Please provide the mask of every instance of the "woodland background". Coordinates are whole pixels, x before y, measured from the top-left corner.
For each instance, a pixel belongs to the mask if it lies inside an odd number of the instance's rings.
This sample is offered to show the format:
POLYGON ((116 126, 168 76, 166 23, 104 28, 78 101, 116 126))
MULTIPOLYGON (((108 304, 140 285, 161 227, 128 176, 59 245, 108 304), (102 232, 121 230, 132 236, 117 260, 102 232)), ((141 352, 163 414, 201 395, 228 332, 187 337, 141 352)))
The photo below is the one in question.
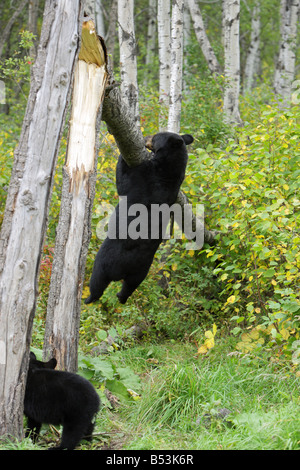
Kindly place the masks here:
MULTIPOLYGON (((206 226, 220 231, 215 245, 192 251, 183 250, 181 241, 171 240, 159 250, 148 277, 124 307, 119 305, 115 295, 120 286, 111 285, 97 304, 90 306, 82 305, 80 329, 80 372, 101 384, 104 403, 111 407, 104 393, 104 387, 123 399, 129 389, 142 396, 143 386, 131 370, 143 377, 154 374, 153 389, 143 396, 157 398, 155 403, 149 398, 140 400, 139 411, 131 411, 140 423, 152 421, 159 443, 137 430, 133 448, 165 448, 174 440, 181 446, 188 428, 194 447, 206 445, 197 441, 194 424, 204 411, 214 418, 216 408, 227 405, 240 413, 234 425, 240 430, 247 423, 251 448, 276 444, 277 448, 299 448, 298 414, 288 423, 287 434, 277 439, 262 432, 262 444, 248 429, 259 429, 261 421, 273 426, 278 417, 274 402, 270 397, 269 422, 255 401, 244 411, 240 401, 245 389, 234 398, 232 389, 224 399, 221 389, 231 368, 239 369, 239 379, 247 382, 246 367, 253 377, 261 377, 267 391, 275 396, 273 385, 278 378, 283 402, 276 402, 286 416, 294 414, 293 405, 299 404, 300 347, 299 330, 300 309, 299 298, 299 204, 299 83, 299 27, 294 48, 296 62, 291 99, 287 104, 276 88, 275 79, 282 36, 280 26, 280 0, 256 2, 249 0, 240 3, 240 62, 239 125, 228 121, 224 115, 224 49, 222 41, 222 2, 199 2, 207 35, 221 68, 221 73, 212 74, 202 53, 188 11, 185 17, 185 37, 183 71, 183 91, 180 133, 192 133, 196 141, 189 150, 189 162, 183 189, 191 202, 204 204, 206 226), (246 65, 250 49, 253 11, 260 4, 259 45, 253 77, 249 86, 246 65), (223 376, 214 369, 216 387, 199 396, 186 385, 198 377, 203 382, 210 362, 214 364, 224 361, 223 376), (107 355, 103 360, 89 356, 99 352, 105 345, 107 355), (128 331, 134 326, 142 336, 133 340, 128 331), (168 378, 169 390, 163 387, 161 377, 168 378), (190 360, 200 368, 193 375, 190 360), (172 367, 181 355, 182 363, 172 367)), ((0 6, 2 39, 0 43, 0 78, 5 84, 5 102, 1 104, 0 125, 0 210, 3 215, 15 147, 18 141, 29 89, 30 71, 35 55, 35 49, 42 22, 43 2, 13 2, 6 0, 0 6)), ((147 0, 137 0, 135 4, 135 29, 140 121, 144 135, 156 133, 160 126, 159 69, 157 35, 153 44, 149 33, 154 14, 147 0)), ((97 184, 83 298, 87 297, 89 276, 99 244, 95 229, 102 216, 103 203, 116 204, 115 170, 118 154, 116 144, 103 123, 101 129, 97 184)), ((62 174, 67 138, 67 124, 60 148, 46 239, 40 272, 39 295, 33 330, 33 346, 42 349, 47 302, 60 202, 62 174)), ((105 41, 112 61, 115 79, 120 81, 116 2, 102 0, 105 41)), ((231 437, 214 421, 212 445, 230 448, 247 448, 246 440, 231 437)), ((127 441, 126 429, 122 428, 123 436, 115 441, 127 441)), ((252 394, 258 387, 252 382, 252 394)), ((206 380, 212 384, 212 374, 206 380)))

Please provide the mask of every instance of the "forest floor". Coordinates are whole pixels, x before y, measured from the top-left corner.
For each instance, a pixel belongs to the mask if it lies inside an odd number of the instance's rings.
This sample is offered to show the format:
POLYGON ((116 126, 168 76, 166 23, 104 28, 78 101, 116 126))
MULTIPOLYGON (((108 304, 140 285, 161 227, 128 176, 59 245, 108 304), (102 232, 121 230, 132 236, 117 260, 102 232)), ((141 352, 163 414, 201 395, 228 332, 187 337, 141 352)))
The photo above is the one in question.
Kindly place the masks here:
MULTIPOLYGON (((272 450, 300 450, 300 440, 299 378, 293 369, 277 361, 238 353, 231 339, 223 339, 206 356, 197 356, 197 348, 192 343, 167 342, 159 344, 140 344, 118 352, 116 358, 124 366, 131 367, 141 380, 141 389, 134 400, 124 402, 118 401, 114 409, 102 408, 97 419, 92 443, 83 442, 78 449, 83 450, 272 450)), ((38 443, 34 445, 27 439, 17 445, 17 449, 44 449, 52 444, 59 437, 45 428, 38 443)))

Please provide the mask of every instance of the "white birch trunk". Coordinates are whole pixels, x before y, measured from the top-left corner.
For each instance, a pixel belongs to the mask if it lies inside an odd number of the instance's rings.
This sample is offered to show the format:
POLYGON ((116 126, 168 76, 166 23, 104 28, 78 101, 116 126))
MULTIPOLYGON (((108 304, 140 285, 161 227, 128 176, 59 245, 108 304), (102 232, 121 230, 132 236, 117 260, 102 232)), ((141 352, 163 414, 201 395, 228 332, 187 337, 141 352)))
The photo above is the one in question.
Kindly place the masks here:
POLYGON ((134 26, 134 0, 118 0, 118 12, 119 34, 120 58, 121 86, 121 92, 131 111, 134 117, 136 124, 139 125, 139 112, 137 72, 136 44, 134 26))
POLYGON ((167 129, 167 115, 169 110, 170 90, 170 80, 171 44, 170 31, 171 17, 170 0, 158 0, 157 13, 158 37, 159 68, 159 97, 160 107, 159 128, 161 132, 167 129))
POLYGON ((183 63, 183 88, 187 93, 189 90, 190 76, 189 72, 188 63, 188 54, 187 50, 191 40, 191 17, 189 9, 185 7, 184 9, 183 30, 183 48, 184 52, 183 63))
POLYGON ((112 0, 110 7, 109 18, 107 29, 105 37, 105 40, 107 51, 110 57, 110 61, 113 65, 114 59, 115 41, 117 34, 117 29, 116 25, 117 25, 118 0, 112 0))
POLYGON ((105 28, 103 12, 102 0, 95 0, 95 16, 96 30, 98 35, 99 35, 103 38, 105 38, 105 28))
POLYGON ((170 82, 170 101, 168 123, 168 131, 179 133, 180 131, 181 108, 182 96, 182 77, 183 55, 183 22, 184 0, 172 0, 171 38, 171 59, 170 82))
POLYGON ((188 5, 190 10, 191 16, 193 23, 196 36, 197 39, 207 63, 210 70, 213 74, 217 74, 221 73, 221 68, 215 55, 209 40, 206 33, 202 16, 201 11, 196 1, 197 0, 188 0, 188 5))
POLYGON ((260 0, 258 0, 254 6, 252 11, 251 30, 251 34, 249 50, 248 49, 245 67, 244 92, 249 92, 253 88, 255 77, 256 72, 257 74, 257 65, 259 61, 260 43, 260 31, 261 27, 260 12, 261 7, 260 4, 260 0))
POLYGON ((106 55, 96 34, 93 21, 85 21, 83 25, 82 43, 78 61, 75 68, 71 115, 67 154, 63 177, 63 186, 60 215, 57 230, 56 242, 48 301, 44 347, 44 360, 54 356, 57 360, 58 369, 76 372, 77 366, 81 296, 90 235, 90 227, 97 172, 96 168, 98 151, 98 133, 101 116, 101 104, 103 99, 108 74, 106 68, 106 55))
POLYGON ((226 79, 224 98, 223 110, 226 122, 227 122, 233 125, 237 124, 241 124, 239 109, 240 77, 240 59, 239 36, 239 26, 240 4, 240 0, 223 0, 223 10, 224 14, 223 18, 224 32, 223 34, 224 38, 225 80, 226 79))
POLYGON ((280 12, 281 22, 280 30, 281 38, 279 54, 276 69, 275 71, 274 84, 275 93, 281 97, 282 101, 281 105, 284 107, 288 105, 291 98, 292 87, 292 83, 294 79, 295 71, 295 55, 296 47, 297 29, 299 20, 300 0, 281 0, 280 12))
POLYGON ((43 25, 36 62, 33 69, 31 87, 19 145, 15 152, 15 159, 0 237, 0 434, 9 434, 18 438, 22 437, 23 429, 23 405, 33 318, 35 313, 38 277, 42 248, 46 230, 48 213, 53 177, 68 98, 75 57, 78 43, 79 1, 69 0, 59 1, 47 0, 45 7, 43 25))

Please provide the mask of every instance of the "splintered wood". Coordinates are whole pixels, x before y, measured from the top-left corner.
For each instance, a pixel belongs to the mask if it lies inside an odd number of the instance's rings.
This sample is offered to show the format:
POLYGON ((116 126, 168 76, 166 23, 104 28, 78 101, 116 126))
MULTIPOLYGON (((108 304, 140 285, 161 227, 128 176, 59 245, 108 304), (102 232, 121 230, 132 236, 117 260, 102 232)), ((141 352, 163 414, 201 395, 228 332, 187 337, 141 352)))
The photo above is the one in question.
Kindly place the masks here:
POLYGON ((94 168, 95 160, 96 136, 95 132, 97 115, 103 99, 108 76, 106 64, 106 52, 104 43, 100 40, 96 33, 93 21, 90 20, 83 23, 81 48, 79 54, 79 58, 75 68, 72 107, 70 123, 69 138, 66 165, 66 169, 70 178, 70 192, 78 193, 83 186, 87 190, 87 181, 90 173, 94 168))

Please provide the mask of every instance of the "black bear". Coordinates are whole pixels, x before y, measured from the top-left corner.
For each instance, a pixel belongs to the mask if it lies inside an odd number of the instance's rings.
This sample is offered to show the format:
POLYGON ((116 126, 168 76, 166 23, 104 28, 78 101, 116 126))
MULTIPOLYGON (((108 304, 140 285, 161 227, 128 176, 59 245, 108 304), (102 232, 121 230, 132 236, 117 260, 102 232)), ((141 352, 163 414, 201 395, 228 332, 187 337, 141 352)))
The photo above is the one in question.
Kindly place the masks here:
POLYGON ((39 434, 42 423, 58 425, 62 425, 63 429, 61 442, 59 446, 51 447, 50 450, 74 449, 82 438, 90 439, 94 428, 94 418, 100 407, 100 400, 98 395, 91 383, 82 377, 76 374, 64 371, 52 370, 56 367, 57 361, 53 358, 47 362, 38 361, 34 353, 30 351, 30 359, 25 392, 24 405, 24 413, 27 418, 27 423, 26 436, 31 435, 34 442, 39 434))
POLYGON ((149 158, 136 167, 129 167, 120 154, 117 166, 116 177, 117 188, 120 200, 109 222, 108 235, 102 244, 96 256, 90 283, 90 295, 85 301, 86 305, 99 299, 110 282, 124 280, 121 290, 117 295, 120 302, 124 304, 128 298, 146 277, 152 263, 155 254, 164 236, 168 220, 161 220, 161 216, 154 218, 152 208, 163 205, 172 206, 175 202, 182 182, 184 178, 188 158, 186 146, 194 141, 191 135, 180 135, 169 132, 161 132, 145 139, 145 144, 152 152, 149 158), (138 226, 140 229, 143 224, 142 230, 137 232, 138 226), (139 212, 140 216, 136 218, 136 212, 139 212), (146 216, 142 209, 146 209, 146 216))

